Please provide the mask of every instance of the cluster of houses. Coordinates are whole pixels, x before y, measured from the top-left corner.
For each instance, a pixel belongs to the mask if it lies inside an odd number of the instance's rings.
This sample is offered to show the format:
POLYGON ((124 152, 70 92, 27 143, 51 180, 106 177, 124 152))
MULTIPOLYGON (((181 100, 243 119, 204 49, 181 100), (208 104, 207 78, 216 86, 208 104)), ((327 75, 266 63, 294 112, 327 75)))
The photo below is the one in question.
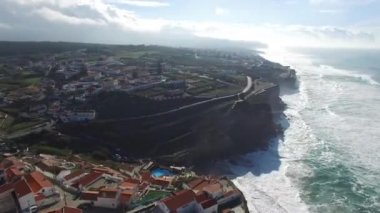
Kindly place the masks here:
POLYGON ((61 194, 49 179, 40 171, 34 170, 33 166, 14 157, 10 157, 3 160, 0 165, 0 179, 1 183, 0 188, 0 206, 1 212, 35 212, 39 209, 55 204, 61 200, 61 194))
POLYGON ((241 193, 232 187, 226 179, 192 176, 185 181, 179 177, 184 177, 184 168, 179 167, 161 167, 153 162, 133 164, 122 164, 116 169, 91 163, 82 159, 77 155, 68 160, 49 155, 40 154, 36 156, 25 156, 21 158, 11 157, 5 158, 0 165, 0 206, 1 212, 32 212, 43 209, 48 206, 56 206, 57 208, 47 212, 81 212, 82 210, 75 208, 80 204, 88 205, 93 208, 110 209, 120 209, 124 211, 141 208, 141 212, 155 212, 159 213, 180 212, 204 212, 208 213, 219 212, 227 207, 229 203, 236 201, 240 202, 242 197, 241 193), (171 170, 168 174, 158 176, 154 172, 157 168, 171 170), (76 206, 68 204, 73 204, 72 197, 77 197, 76 206), (153 194, 161 194, 160 196, 148 198, 153 194), (69 197, 64 194, 69 193, 74 196, 69 197), (62 205, 62 200, 65 200, 65 205, 62 205))

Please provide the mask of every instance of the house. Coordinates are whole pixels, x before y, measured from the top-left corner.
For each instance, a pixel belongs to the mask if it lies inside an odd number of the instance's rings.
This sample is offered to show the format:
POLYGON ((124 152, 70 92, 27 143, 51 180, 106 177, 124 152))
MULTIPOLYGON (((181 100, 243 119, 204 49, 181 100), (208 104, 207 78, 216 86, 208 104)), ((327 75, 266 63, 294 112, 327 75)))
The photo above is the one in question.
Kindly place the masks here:
POLYGON ((217 213, 218 211, 218 204, 216 200, 209 197, 207 193, 206 192, 202 192, 197 194, 195 199, 196 199, 198 203, 202 206, 204 212, 207 213, 217 213))
POLYGON ((81 193, 81 200, 85 200, 90 201, 93 205, 97 207, 110 208, 114 209, 118 207, 120 203, 120 195, 121 197, 120 190, 119 190, 115 188, 105 188, 98 191, 85 191, 81 193))
POLYGON ((94 202, 94 206, 108 208, 116 208, 119 206, 120 202, 119 198, 120 196, 120 192, 118 189, 114 188, 105 188, 100 190, 96 201, 94 202))
POLYGON ((31 206, 35 206, 37 204, 35 198, 34 194, 29 186, 26 181, 22 179, 22 180, 17 181, 14 185, 14 189, 16 197, 18 201, 19 206, 21 210, 28 210, 31 206))
POLYGON ((207 193, 211 198, 217 199, 223 196, 223 188, 221 184, 219 183, 213 183, 215 184, 210 184, 204 187, 203 186, 203 191, 207 193))
POLYGON ((95 172, 90 172, 90 173, 80 178, 74 182, 73 182, 72 186, 76 188, 80 191, 81 191, 85 188, 92 184, 98 180, 103 177, 103 173, 95 172))
POLYGON ((70 185, 74 183, 74 182, 87 175, 89 173, 86 173, 82 170, 79 170, 72 172, 67 175, 66 175, 61 179, 58 180, 64 185, 70 185))
POLYGON ((48 212, 49 213, 82 213, 83 211, 81 209, 69 207, 66 206, 60 209, 48 212))
POLYGON ((165 199, 158 202, 157 203, 155 208, 153 212, 156 213, 170 213, 174 212, 179 213, 185 213, 190 212, 195 213, 199 213, 203 212, 203 209, 201 205, 196 201, 195 197, 196 197, 195 193, 191 190, 182 190, 174 195, 174 196, 166 198, 165 199))
POLYGON ((33 193, 37 194, 41 194, 47 197, 58 193, 51 182, 41 173, 37 171, 35 171, 25 176, 24 177, 27 183, 31 189, 33 193))

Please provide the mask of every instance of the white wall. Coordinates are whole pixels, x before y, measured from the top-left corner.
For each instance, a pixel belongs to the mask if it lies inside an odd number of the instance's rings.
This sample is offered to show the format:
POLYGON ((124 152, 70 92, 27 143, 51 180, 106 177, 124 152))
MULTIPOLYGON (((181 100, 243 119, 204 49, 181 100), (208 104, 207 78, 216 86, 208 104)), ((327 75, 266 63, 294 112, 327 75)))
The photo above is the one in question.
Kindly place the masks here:
POLYGON ((30 193, 22 197, 18 198, 20 206, 22 210, 27 209, 32 206, 37 204, 36 203, 36 202, 34 198, 34 194, 32 193, 30 193))
POLYGON ((100 198, 98 197, 97 201, 94 202, 94 206, 108 208, 117 208, 119 204, 118 200, 115 198, 100 198))
POLYGON ((43 187, 45 188, 41 189, 42 194, 47 197, 52 195, 56 193, 57 192, 55 188, 53 187, 43 187))

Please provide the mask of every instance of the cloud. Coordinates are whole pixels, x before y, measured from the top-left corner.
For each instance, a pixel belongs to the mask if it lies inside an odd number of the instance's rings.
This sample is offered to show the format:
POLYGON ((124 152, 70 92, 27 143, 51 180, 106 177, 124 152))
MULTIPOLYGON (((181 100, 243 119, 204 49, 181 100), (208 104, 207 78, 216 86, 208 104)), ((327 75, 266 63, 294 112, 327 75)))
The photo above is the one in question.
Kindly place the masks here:
MULTIPOLYGON (((361 28, 356 28, 329 26, 288 25, 235 23, 228 22, 179 20, 159 18, 146 18, 131 10, 106 0, 5 0, 0 8, 0 20, 5 23, 11 23, 12 28, 5 30, 0 30, 0 40, 35 40, 92 42, 97 43, 111 43, 156 44, 186 46, 205 44, 205 42, 193 42, 205 38, 209 41, 217 39, 247 42, 257 41, 280 46, 327 46, 331 47, 340 46, 375 46, 380 47, 380 43, 376 39, 376 35, 380 35, 380 31, 373 31, 371 27, 361 28)), ((215 9, 215 14, 224 15, 229 14, 229 11, 223 8, 215 9)))
POLYGON ((218 16, 225 16, 230 14, 230 11, 227 9, 219 7, 216 7, 214 10, 214 14, 218 16))
POLYGON ((144 7, 165 7, 171 5, 167 2, 157 1, 137 0, 108 0, 107 2, 114 4, 124 4, 133 6, 144 7))
POLYGON ((43 18, 51 22, 59 22, 76 25, 84 25, 82 24, 89 25, 103 25, 106 23, 102 20, 95 20, 88 18, 80 18, 72 16, 67 15, 55 10, 48 8, 44 7, 40 9, 38 9, 33 11, 33 13, 37 14, 43 18))

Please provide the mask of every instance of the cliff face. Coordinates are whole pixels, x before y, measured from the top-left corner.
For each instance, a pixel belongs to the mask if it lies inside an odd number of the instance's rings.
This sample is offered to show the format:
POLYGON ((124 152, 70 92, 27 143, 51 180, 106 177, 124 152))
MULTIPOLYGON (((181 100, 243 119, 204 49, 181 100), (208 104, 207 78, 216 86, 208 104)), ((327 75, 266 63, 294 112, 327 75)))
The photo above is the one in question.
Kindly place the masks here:
POLYGON ((281 107, 278 86, 272 86, 257 94, 253 94, 243 100, 233 98, 208 104, 204 106, 198 106, 166 115, 142 119, 92 123, 83 125, 63 126, 62 131, 77 137, 81 138, 81 142, 92 141, 96 140, 96 144, 112 148, 124 149, 128 156, 136 158, 153 158, 162 162, 193 164, 199 161, 226 157, 231 155, 244 153, 259 149, 265 149, 270 138, 276 135, 277 130, 273 120, 273 112, 281 107))

